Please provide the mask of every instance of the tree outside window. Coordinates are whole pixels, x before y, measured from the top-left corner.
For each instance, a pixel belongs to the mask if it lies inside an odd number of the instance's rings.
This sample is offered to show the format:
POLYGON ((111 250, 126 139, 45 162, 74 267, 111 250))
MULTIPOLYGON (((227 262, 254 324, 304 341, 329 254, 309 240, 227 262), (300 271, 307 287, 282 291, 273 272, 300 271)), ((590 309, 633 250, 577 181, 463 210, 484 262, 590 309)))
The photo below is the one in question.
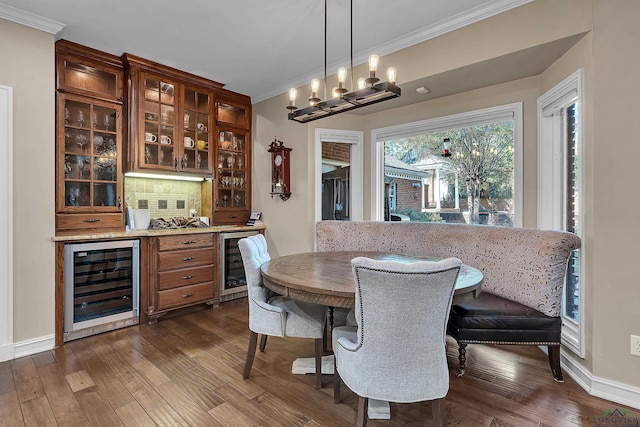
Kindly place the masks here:
MULTIPOLYGON (((514 161, 514 122, 511 120, 502 122, 485 124, 404 138, 385 142, 385 156, 392 157, 406 164, 408 169, 418 168, 428 174, 422 181, 423 185, 433 185, 432 189, 424 192, 426 198, 433 194, 435 204, 425 203, 422 212, 437 214, 447 222, 460 222, 460 213, 466 223, 492 223, 500 225, 513 225, 514 161), (444 138, 449 138, 451 157, 443 157, 443 142, 444 138)), ((385 171, 387 171, 389 162, 385 162, 385 171)), ((397 209, 402 211, 403 207, 398 204, 397 209)), ((396 201, 400 199, 396 194, 396 201)))

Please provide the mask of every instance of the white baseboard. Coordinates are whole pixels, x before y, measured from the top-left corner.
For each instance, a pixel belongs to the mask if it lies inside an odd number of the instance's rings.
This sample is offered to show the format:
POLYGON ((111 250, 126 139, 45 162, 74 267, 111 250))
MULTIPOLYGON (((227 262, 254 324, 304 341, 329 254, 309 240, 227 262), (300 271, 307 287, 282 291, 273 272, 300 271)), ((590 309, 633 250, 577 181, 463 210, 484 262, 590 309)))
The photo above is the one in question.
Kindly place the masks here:
POLYGON ((52 350, 55 346, 55 335, 52 334, 20 342, 14 344, 14 358, 18 358, 38 353, 45 351, 52 350))
MULTIPOLYGON (((633 408, 640 409, 640 388, 626 384, 594 376, 586 369, 577 363, 572 353, 561 349, 561 357, 562 369, 587 392, 591 395, 633 408)), ((610 408, 603 408, 605 410, 610 408)))
POLYGON ((14 346, 15 345, 11 344, 0 345, 0 362, 2 362, 13 359, 14 357, 14 346))

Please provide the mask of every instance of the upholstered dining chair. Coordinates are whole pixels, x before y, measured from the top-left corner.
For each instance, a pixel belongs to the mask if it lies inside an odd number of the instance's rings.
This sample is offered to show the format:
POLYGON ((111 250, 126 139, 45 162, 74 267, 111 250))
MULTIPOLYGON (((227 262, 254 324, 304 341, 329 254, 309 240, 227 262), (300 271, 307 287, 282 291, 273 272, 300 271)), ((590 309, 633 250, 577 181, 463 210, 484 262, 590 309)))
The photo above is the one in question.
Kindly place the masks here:
POLYGON ((267 244, 263 234, 240 239, 238 243, 245 270, 248 294, 250 339, 242 378, 249 378, 255 356, 258 334, 262 334, 260 350, 264 352, 267 336, 310 338, 315 339, 315 356, 316 388, 322 388, 322 379, 321 364, 323 349, 323 336, 325 331, 326 313, 326 307, 319 305, 298 301, 282 296, 268 297, 268 290, 263 286, 260 266, 271 259, 267 251, 267 244))
POLYGON ((444 399, 449 390, 449 376, 445 348, 445 330, 461 261, 455 257, 436 262, 421 261, 413 263, 403 263, 392 261, 380 261, 359 257, 352 260, 352 267, 355 280, 355 314, 357 327, 338 327, 333 330, 332 340, 336 366, 334 373, 334 402, 339 403, 341 381, 359 396, 357 419, 357 426, 366 425, 368 400, 373 399, 399 403, 408 403, 431 400, 434 424, 438 426, 445 426, 447 422, 444 399))

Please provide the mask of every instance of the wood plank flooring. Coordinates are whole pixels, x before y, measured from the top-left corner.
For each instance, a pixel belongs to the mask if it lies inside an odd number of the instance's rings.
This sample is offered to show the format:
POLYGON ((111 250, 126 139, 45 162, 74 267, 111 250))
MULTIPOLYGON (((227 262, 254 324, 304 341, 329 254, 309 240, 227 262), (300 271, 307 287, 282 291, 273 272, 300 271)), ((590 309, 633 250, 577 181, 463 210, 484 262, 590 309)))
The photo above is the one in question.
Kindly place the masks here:
MULTIPOLYGON (((314 375, 291 375, 291 364, 296 357, 312 357, 313 340, 270 337, 265 353, 258 352, 250 379, 243 380, 241 374, 249 337, 246 299, 223 303, 221 307, 161 320, 156 325, 139 325, 71 342, 53 350, 27 357, 0 363, 0 426, 256 426, 345 426, 354 424, 358 397, 342 386, 342 404, 333 404, 331 377, 325 376, 323 390, 314 389, 314 375)), ((554 383, 545 355, 536 347, 472 345, 468 346, 468 372, 464 378, 456 378, 457 348, 455 341, 448 339, 447 345, 451 375, 446 405, 450 426, 591 426, 607 409, 625 409, 631 416, 640 417, 640 411, 590 396, 565 374, 565 383, 554 383)), ((369 426, 422 425, 430 416, 430 406, 426 403, 391 405, 392 420, 369 420, 369 426)))

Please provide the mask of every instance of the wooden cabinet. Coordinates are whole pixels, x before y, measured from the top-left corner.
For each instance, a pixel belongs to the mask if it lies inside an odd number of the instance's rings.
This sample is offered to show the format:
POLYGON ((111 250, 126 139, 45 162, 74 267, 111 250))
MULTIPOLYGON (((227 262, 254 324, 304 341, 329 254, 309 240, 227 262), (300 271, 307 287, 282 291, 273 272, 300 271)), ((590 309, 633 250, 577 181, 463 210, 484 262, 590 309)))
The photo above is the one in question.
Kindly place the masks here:
POLYGON ((173 310, 205 303, 216 306, 220 303, 220 288, 217 278, 218 235, 213 233, 153 237, 148 239, 149 274, 148 279, 148 297, 142 299, 147 303, 146 312, 149 322, 156 322, 159 317, 173 310))
POLYGON ((112 230, 122 230, 124 225, 122 166, 123 104, 123 68, 119 58, 65 41, 57 41, 56 46, 56 67, 57 85, 56 110, 56 231, 65 231, 91 229, 112 230))
POLYGON ((223 86, 219 83, 209 80, 127 54, 124 57, 128 81, 127 104, 128 104, 129 138, 127 169, 131 171, 156 172, 172 174, 187 174, 211 178, 214 171, 213 162, 214 144, 213 129, 215 129, 214 110, 216 90, 223 86))
POLYGON ((250 130, 251 106, 249 98, 237 94, 220 92, 216 102, 216 146, 214 156, 216 170, 215 179, 203 185, 202 201, 209 201, 208 205, 203 204, 203 214, 211 217, 214 224, 245 224, 248 219, 251 207, 251 139, 250 130))

